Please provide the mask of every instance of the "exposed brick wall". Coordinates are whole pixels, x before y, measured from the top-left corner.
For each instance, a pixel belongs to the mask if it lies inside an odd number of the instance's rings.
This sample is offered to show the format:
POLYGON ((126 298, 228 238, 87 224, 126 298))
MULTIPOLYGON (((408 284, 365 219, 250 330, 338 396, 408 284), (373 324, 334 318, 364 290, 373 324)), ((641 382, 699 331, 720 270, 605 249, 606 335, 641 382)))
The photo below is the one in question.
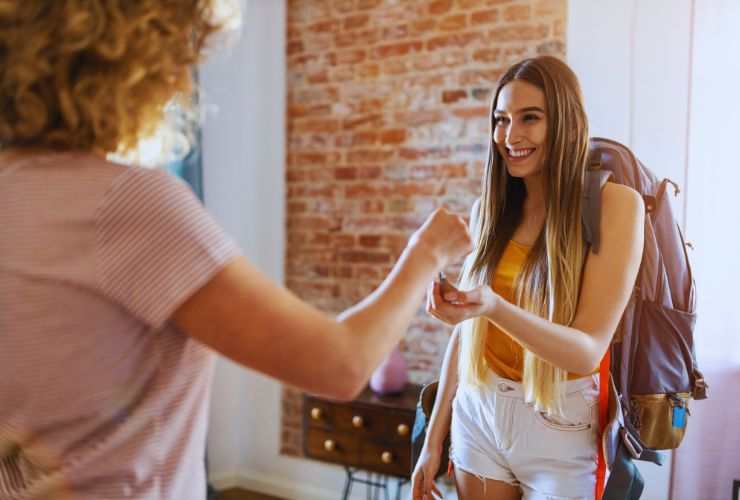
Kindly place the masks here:
MULTIPOLYGON (((410 233, 441 203, 465 215, 478 193, 487 149, 489 99, 496 80, 507 66, 523 57, 546 53, 564 57, 566 0, 288 0, 287 41, 287 246, 286 275, 288 287, 304 299, 326 311, 337 312, 359 300, 378 285, 404 247, 410 233)), ((435 378, 450 330, 419 312, 402 345, 414 381, 422 383, 435 378)), ((283 405, 282 453, 301 454, 300 425, 301 395, 286 388, 283 405)))

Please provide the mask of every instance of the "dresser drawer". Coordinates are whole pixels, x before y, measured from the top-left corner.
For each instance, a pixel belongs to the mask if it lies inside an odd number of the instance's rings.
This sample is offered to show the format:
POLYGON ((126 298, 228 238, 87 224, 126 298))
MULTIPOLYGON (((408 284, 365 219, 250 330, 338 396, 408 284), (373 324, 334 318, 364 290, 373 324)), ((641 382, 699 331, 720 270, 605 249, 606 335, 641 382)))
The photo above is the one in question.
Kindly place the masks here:
POLYGON ((387 417, 382 410, 347 404, 342 406, 338 406, 334 408, 335 417, 334 421, 336 429, 355 435, 364 439, 383 436, 386 432, 387 424, 386 419, 387 417))
POLYGON ((360 445, 357 439, 349 435, 313 428, 306 431, 304 443, 306 455, 323 461, 332 462, 343 464, 355 464, 359 462, 359 451, 360 445))
POLYGON ((410 474, 411 450, 411 435, 420 386, 410 384, 402 394, 382 396, 374 393, 367 387, 354 401, 325 400, 311 395, 304 395, 303 416, 303 449, 306 456, 314 459, 389 475, 408 478, 410 474))
POLYGON ((411 431, 413 427, 414 416, 407 413, 390 413, 385 418, 385 428, 383 432, 384 437, 388 440, 397 443, 404 443, 409 446, 411 442, 411 431))
POLYGON ((361 443, 359 465, 361 468, 385 474, 403 477, 408 477, 410 473, 410 444, 400 442, 393 444, 370 441, 365 441, 361 443))
POLYGON ((304 413, 303 417, 305 424, 309 427, 321 428, 328 430, 334 429, 335 425, 335 405, 331 402, 311 397, 306 397, 304 404, 304 413))

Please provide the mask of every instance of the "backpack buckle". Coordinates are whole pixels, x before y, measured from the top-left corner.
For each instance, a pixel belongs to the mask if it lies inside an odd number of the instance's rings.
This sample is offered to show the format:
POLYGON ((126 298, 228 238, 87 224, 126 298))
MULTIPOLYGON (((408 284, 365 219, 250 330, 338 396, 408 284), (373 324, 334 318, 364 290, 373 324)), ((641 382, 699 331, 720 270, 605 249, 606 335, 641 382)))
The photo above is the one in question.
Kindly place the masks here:
POLYGON ((643 447, 636 438, 623 427, 622 427, 620 431, 623 442, 625 446, 634 459, 640 459, 643 452, 643 447))

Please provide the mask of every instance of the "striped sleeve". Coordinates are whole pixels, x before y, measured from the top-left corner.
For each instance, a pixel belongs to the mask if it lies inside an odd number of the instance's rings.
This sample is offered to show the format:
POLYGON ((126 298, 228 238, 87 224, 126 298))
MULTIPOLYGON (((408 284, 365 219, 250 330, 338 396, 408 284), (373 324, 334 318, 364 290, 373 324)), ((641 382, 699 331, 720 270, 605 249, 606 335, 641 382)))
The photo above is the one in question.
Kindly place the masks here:
POLYGON ((96 219, 96 272, 98 285, 105 296, 122 306, 134 316, 155 328, 161 327, 172 315, 176 309, 239 253, 238 247, 216 223, 184 182, 166 172, 132 167, 117 177, 101 204, 96 219))

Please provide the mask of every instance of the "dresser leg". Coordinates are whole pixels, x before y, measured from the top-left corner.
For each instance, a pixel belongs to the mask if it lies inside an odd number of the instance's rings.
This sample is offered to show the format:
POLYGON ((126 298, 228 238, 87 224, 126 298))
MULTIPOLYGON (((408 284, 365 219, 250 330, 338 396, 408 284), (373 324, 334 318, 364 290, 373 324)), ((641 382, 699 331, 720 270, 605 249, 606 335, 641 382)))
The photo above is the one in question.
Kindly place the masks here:
POLYGON ((349 467, 345 467, 346 475, 345 485, 342 500, 348 500, 351 492, 352 484, 353 480, 352 473, 351 469, 349 467))

